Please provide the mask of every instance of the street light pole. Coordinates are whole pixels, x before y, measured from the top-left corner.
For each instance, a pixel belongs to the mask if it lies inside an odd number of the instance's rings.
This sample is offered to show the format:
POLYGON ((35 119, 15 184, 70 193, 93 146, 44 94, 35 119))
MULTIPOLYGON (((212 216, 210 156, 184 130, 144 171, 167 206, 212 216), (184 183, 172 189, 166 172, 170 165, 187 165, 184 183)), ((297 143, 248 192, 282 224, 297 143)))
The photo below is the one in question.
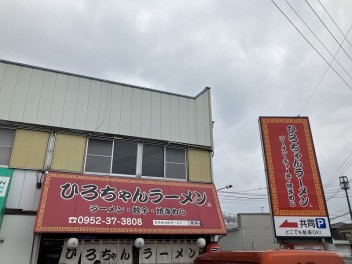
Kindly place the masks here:
POLYGON ((233 187, 233 185, 226 185, 226 186, 215 190, 217 191, 225 189, 229 189, 233 187))
POLYGON ((350 187, 349 181, 347 177, 348 176, 341 176, 339 177, 340 183, 340 185, 341 189, 345 190, 347 202, 348 202, 348 206, 350 214, 351 220, 352 222, 352 214, 349 198, 347 190, 351 188, 350 187))

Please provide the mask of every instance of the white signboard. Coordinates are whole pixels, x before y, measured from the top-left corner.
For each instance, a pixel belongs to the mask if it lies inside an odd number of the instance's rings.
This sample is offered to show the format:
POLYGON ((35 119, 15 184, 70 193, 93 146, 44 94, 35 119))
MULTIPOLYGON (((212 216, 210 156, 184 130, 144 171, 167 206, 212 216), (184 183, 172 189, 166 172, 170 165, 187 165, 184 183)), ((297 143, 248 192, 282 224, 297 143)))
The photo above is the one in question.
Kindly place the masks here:
POLYGON ((331 235, 330 229, 329 222, 327 217, 311 217, 301 216, 303 217, 295 216, 274 216, 274 223, 277 237, 330 237, 331 235))
POLYGON ((6 192, 9 184, 10 179, 11 179, 10 177, 6 177, 0 176, 0 197, 5 197, 6 192))

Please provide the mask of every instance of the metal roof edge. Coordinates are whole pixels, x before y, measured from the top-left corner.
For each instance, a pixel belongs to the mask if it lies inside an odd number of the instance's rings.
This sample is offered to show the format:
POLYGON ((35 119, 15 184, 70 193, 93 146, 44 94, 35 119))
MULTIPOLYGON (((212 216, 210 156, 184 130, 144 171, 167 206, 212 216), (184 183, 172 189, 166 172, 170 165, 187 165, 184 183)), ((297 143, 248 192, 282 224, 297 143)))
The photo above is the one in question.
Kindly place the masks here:
POLYGON ((29 64, 21 63, 3 59, 0 58, 0 62, 4 63, 11 64, 23 67, 27 67, 40 70, 48 71, 61 74, 64 74, 77 77, 91 79, 91 80, 100 81, 113 84, 121 85, 129 87, 134 88, 156 92, 171 95, 183 97, 191 99, 196 99, 210 89, 209 87, 204 88, 202 91, 195 96, 190 96, 159 90, 146 87, 129 84, 104 79, 95 77, 88 76, 86 75, 73 73, 42 67, 29 64))

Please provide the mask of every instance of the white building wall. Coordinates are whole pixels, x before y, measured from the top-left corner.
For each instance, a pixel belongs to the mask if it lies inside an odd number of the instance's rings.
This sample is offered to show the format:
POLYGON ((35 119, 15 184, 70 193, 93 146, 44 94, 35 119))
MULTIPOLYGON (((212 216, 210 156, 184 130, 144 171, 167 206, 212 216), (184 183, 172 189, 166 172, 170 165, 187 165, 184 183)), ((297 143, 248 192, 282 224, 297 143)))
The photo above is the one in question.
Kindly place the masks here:
POLYGON ((280 244, 276 244, 273 229, 272 222, 270 214, 264 214, 238 214, 238 228, 234 229, 230 229, 227 236, 220 239, 220 243, 224 250, 261 250, 278 249, 280 244))
POLYGON ((13 215, 4 215, 2 226, 0 232, 0 248, 0 263, 5 264, 23 264, 30 263, 32 250, 37 242, 34 238, 33 230, 35 221, 35 216, 13 215))
POLYGON ((210 147, 213 147, 212 122, 210 102, 210 89, 205 89, 195 97, 184 96, 138 87, 81 76, 23 65, 0 60, 0 119, 5 120, 51 126, 130 136, 210 147))
MULTIPOLYGON (((27 211, 36 211, 38 208, 41 193, 41 189, 36 188, 37 179, 40 179, 41 174, 40 172, 38 176, 36 171, 26 170, 19 170, 15 169, 13 172, 6 205, 6 208, 17 209, 21 209, 27 211)), ((35 227, 33 225, 32 229, 35 227)))

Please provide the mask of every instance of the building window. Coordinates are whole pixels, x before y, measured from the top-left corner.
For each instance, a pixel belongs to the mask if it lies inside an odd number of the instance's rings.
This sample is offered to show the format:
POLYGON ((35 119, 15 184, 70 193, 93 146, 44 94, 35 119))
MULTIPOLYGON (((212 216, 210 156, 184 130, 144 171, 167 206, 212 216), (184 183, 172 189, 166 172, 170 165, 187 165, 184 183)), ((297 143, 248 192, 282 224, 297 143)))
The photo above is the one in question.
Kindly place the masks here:
POLYGON ((143 176, 156 177, 164 177, 164 146, 153 145, 147 144, 143 144, 142 168, 142 174, 143 176))
POLYGON ((112 174, 117 174, 136 175, 137 148, 137 143, 122 141, 107 141, 101 140, 89 139, 88 147, 87 152, 86 159, 85 172, 92 172, 112 174))
POLYGON ((165 178, 176 179, 186 179, 186 160, 185 149, 171 148, 166 148, 165 171, 165 178))
POLYGON ((8 166, 10 159, 13 147, 15 135, 16 130, 10 129, 6 129, 0 128, 0 165, 4 166, 8 166))
POLYGON ((179 148, 173 148, 161 146, 159 145, 143 144, 142 169, 142 176, 154 177, 171 179, 175 179, 186 180, 186 160, 185 149, 179 148))

